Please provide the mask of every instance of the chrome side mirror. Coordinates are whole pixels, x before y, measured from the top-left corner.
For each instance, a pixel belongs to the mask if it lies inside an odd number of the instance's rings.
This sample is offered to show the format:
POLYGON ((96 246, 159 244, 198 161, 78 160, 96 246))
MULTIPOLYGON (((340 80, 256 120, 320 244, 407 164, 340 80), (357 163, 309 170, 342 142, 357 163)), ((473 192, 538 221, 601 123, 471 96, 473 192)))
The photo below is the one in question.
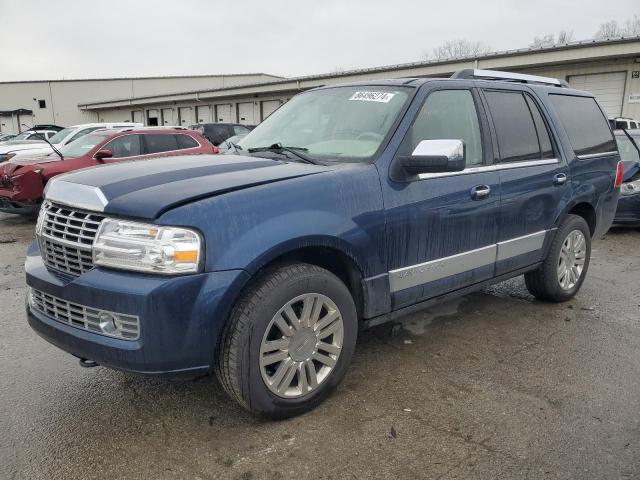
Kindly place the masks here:
POLYGON ((422 173, 434 173, 463 171, 466 165, 465 148, 463 140, 445 139, 436 139, 434 140, 424 140, 419 142, 410 156, 400 158, 402 167, 411 175, 418 175, 422 173))

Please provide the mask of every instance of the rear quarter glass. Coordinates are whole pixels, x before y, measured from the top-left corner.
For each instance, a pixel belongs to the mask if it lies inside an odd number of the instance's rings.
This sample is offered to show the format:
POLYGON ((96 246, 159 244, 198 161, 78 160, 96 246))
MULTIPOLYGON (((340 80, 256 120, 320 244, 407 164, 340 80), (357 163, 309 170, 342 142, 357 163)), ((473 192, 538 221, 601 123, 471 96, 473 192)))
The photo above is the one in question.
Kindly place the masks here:
POLYGON ((565 130, 576 156, 596 155, 614 152, 618 149, 606 117, 593 97, 557 94, 550 94, 549 97, 565 130))

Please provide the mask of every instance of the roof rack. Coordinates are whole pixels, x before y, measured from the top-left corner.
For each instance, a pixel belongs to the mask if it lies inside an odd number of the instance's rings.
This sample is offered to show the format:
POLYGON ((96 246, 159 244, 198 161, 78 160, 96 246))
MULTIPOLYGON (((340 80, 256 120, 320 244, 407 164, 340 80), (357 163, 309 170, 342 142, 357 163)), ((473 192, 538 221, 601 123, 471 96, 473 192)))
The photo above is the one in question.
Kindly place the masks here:
POLYGON ((464 69, 455 72, 450 78, 455 79, 473 79, 496 80, 531 84, 552 85, 554 86, 568 88, 569 84, 564 80, 547 77, 491 70, 468 69, 464 69))

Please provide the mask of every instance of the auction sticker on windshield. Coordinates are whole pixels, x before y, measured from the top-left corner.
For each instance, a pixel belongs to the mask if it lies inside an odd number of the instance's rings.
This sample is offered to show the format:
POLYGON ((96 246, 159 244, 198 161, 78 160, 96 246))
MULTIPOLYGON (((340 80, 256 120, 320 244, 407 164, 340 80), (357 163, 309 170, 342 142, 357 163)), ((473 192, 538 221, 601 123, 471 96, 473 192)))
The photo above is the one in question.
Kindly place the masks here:
POLYGON ((349 100, 356 101, 370 101, 375 102, 388 103, 395 95, 395 93, 382 92, 370 91, 359 91, 355 92, 349 100))

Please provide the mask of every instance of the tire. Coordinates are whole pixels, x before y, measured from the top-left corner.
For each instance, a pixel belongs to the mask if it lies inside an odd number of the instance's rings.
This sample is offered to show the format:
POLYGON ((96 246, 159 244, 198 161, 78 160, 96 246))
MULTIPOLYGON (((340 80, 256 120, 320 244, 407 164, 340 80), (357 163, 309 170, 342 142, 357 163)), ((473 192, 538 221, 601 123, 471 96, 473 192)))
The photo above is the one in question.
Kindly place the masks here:
POLYGON ((589 228, 584 218, 571 214, 566 217, 557 230, 547 256, 539 269, 525 274, 525 283, 528 291, 538 299, 553 302, 564 302, 574 297, 582 285, 586 276, 590 262, 591 248, 591 236, 589 228), (575 258, 576 270, 583 254, 582 267, 577 275, 574 269, 572 274, 570 269, 563 278, 560 272, 565 270, 561 267, 572 264, 572 258, 575 258), (576 246, 583 238, 583 246, 584 252, 576 254, 572 246, 568 248, 565 242, 571 241, 570 236, 574 239, 576 246), (565 251, 573 251, 573 257, 569 255, 568 261, 561 258, 565 251))
POLYGON ((218 348, 218 360, 215 366, 216 374, 225 391, 245 408, 255 414, 275 419, 291 417, 313 409, 327 397, 344 376, 354 351, 357 337, 357 316, 353 298, 344 283, 329 271, 310 264, 298 263, 277 266, 259 274, 235 304, 218 348), (319 342, 318 338, 330 330, 334 332, 319 342), (309 318, 308 322, 300 321, 296 328, 292 327, 299 318, 309 318), (292 311, 295 316, 294 322, 289 315, 292 311), (269 364, 275 357, 280 361, 269 364), (273 345, 280 346, 273 351, 273 345), (331 347, 331 352, 323 349, 331 347), (292 309, 285 309, 288 304, 292 309))

